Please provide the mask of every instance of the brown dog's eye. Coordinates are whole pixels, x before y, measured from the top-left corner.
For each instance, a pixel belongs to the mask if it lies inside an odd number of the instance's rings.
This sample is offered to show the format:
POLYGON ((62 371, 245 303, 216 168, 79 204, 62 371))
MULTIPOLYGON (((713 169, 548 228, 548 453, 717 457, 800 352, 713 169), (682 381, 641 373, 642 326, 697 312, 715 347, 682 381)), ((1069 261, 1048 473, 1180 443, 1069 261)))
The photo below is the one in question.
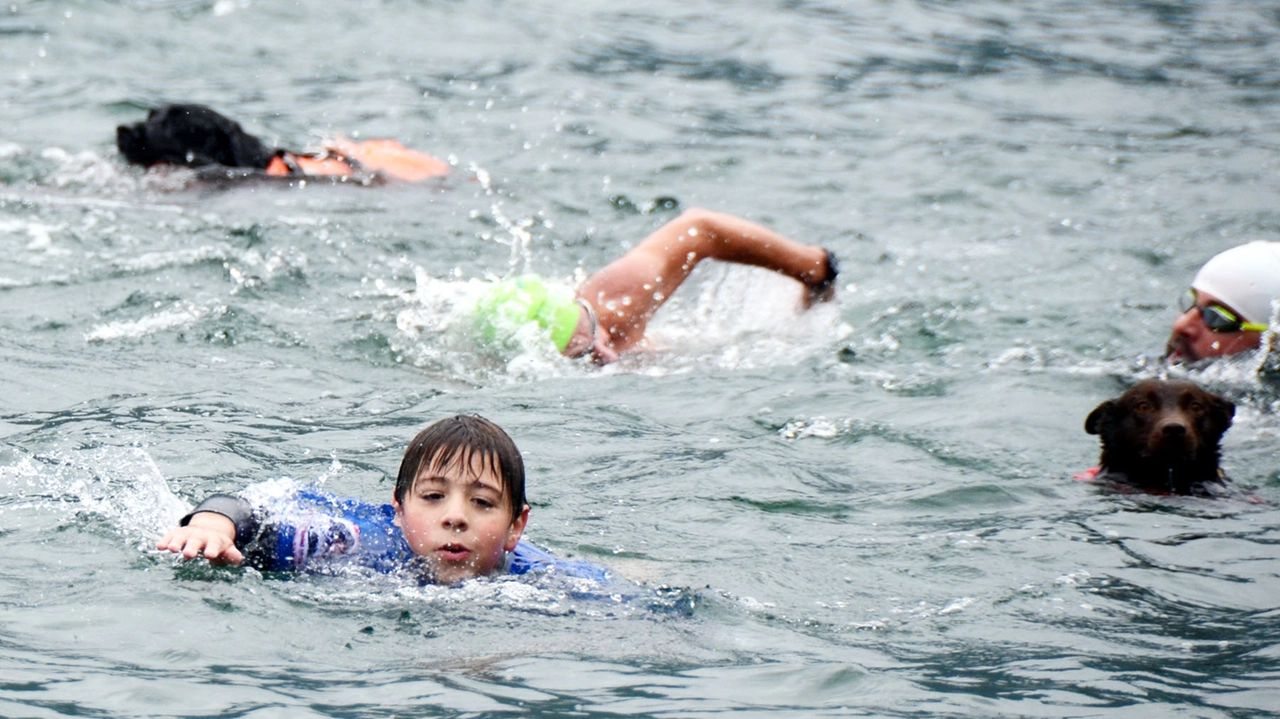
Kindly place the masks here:
POLYGON ((1143 400, 1135 404, 1134 410, 1138 412, 1145 413, 1151 412, 1153 408, 1152 404, 1148 401, 1143 400))
POLYGON ((1197 401, 1192 401, 1188 406, 1188 410, 1195 413, 1203 413, 1205 409, 1204 405, 1197 401))

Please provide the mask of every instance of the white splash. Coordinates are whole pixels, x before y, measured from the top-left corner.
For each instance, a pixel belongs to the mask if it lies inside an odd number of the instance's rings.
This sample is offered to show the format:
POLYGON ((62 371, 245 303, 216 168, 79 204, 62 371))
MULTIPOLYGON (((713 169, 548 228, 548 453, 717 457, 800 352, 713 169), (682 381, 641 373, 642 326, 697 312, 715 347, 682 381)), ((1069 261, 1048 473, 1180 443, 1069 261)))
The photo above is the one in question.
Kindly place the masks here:
POLYGON ((27 498, 26 506, 44 505, 91 513, 106 518, 115 530, 143 545, 169 530, 190 507, 170 490, 159 468, 146 450, 140 446, 105 446, 91 449, 59 451, 47 456, 22 455, 13 463, 0 467, 0 486, 8 496, 27 498))
POLYGON ((12 220, 0 220, 0 234, 25 234, 29 239, 25 249, 30 252, 63 255, 69 254, 70 251, 56 246, 53 241, 53 233, 67 229, 64 224, 54 225, 48 225, 38 221, 12 220))
POLYGON ((141 338, 158 332, 191 326, 210 315, 225 313, 226 307, 221 305, 213 309, 202 307, 189 303, 175 303, 175 307, 135 320, 112 322, 96 326, 84 335, 87 342, 106 342, 141 338))

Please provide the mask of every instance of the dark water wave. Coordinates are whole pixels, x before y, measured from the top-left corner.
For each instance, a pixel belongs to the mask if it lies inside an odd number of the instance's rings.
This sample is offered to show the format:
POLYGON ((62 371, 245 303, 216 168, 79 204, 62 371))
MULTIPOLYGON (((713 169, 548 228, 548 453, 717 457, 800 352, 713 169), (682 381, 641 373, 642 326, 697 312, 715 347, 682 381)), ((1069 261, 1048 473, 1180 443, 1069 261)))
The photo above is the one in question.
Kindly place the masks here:
POLYGON ((749 62, 739 59, 692 53, 680 53, 665 51, 646 41, 634 38, 617 38, 579 47, 569 67, 574 71, 595 76, 605 76, 623 74, 670 75, 690 81, 723 81, 742 91, 768 91, 783 83, 786 78, 762 64, 749 62))

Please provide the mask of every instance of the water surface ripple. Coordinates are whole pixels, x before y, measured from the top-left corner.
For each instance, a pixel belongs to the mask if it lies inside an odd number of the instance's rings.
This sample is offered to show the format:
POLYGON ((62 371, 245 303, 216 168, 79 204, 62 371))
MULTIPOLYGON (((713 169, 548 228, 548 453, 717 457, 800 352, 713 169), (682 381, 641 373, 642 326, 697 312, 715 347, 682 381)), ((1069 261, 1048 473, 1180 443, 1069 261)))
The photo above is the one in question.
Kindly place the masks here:
POLYGON ((1153 367, 1174 315, 1173 300, 1206 257, 1248 239, 1280 239, 1280 15, 1268 4, 1220 0, 996 2, 610 2, 148 0, 112 2, 14 0, 0 9, 0 354, 0 538, 0 716, 503 716, 1280 717, 1280 394, 1248 358, 1190 374, 1240 405, 1223 447, 1227 471, 1260 502, 1107 495, 1070 477, 1098 459, 1083 417, 1153 367), (455 412, 480 412, 508 428, 526 455, 533 511, 528 536, 559 554, 606 564, 624 578, 615 597, 501 579, 445 588, 365 575, 277 576, 174 562, 145 548, 202 495, 280 477, 386 502, 405 441, 421 426, 455 412), (836 251, 844 266, 837 302, 797 316, 789 282, 745 269, 701 268, 652 327, 659 350, 598 371, 534 348, 509 356, 477 348, 455 310, 488 277, 530 270, 567 282, 601 266, 682 208, 730 210, 836 251), (182 172, 144 174, 116 157, 113 128, 171 100, 210 103, 271 143, 302 149, 327 132, 393 137, 451 162, 452 176, 425 186, 201 182, 182 172))

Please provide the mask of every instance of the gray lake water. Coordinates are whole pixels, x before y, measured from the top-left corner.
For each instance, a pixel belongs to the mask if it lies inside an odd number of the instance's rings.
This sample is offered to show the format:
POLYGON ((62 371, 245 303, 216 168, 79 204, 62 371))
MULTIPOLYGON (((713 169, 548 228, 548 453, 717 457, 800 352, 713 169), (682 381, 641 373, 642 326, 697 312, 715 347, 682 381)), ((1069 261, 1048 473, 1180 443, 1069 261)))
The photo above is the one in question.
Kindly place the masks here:
MULTIPOLYGON (((1070 477, 1098 459, 1083 417, 1136 379, 1154 374, 1178 294, 1208 256, 1251 238, 1280 239, 1280 5, 1219 0, 998 2, 538 2, 503 0, 9 2, 0 10, 0 714, 7 717, 768 716, 1280 717, 1280 513, 1272 503, 1109 495, 1070 477), (456 412, 478 412, 505 426, 525 453, 534 508, 526 536, 560 554, 612 567, 633 599, 581 598, 523 582, 479 581, 448 588, 332 576, 277 577, 175 562, 147 547, 204 494, 281 476, 372 501, 388 501, 403 445, 421 426, 456 412), (680 210, 694 205, 734 212, 835 251, 844 263, 837 302, 797 315, 795 285, 761 271, 701 267, 652 327, 659 350, 600 370, 535 349, 499 358, 471 343, 449 310, 484 278, 529 270, 567 282, 601 266, 680 210), (425 186, 257 183, 220 187, 124 166, 114 150, 114 127, 177 100, 210 103, 271 143, 300 149, 325 132, 394 137, 452 162, 451 177, 425 186)), ((1280 395, 1244 357, 1190 375, 1240 405, 1223 447, 1227 472, 1260 499, 1280 503, 1280 395)))

